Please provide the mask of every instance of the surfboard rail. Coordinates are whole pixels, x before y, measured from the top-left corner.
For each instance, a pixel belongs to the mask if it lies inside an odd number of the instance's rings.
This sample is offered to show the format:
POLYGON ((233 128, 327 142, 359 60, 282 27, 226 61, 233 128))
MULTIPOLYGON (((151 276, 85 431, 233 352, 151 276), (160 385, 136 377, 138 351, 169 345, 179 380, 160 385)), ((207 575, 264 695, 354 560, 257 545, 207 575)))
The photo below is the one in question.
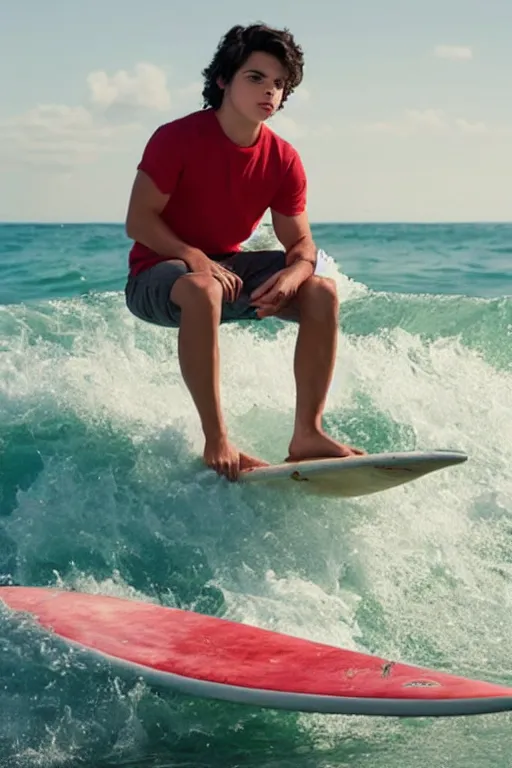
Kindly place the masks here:
POLYGON ((384 491, 412 481, 434 472, 463 463, 469 458, 463 451, 445 450, 422 451, 385 452, 342 458, 328 458, 295 462, 286 462, 266 467, 258 467, 243 471, 238 478, 243 483, 262 483, 274 485, 292 480, 301 484, 300 490, 309 494, 344 497, 362 496, 384 491))

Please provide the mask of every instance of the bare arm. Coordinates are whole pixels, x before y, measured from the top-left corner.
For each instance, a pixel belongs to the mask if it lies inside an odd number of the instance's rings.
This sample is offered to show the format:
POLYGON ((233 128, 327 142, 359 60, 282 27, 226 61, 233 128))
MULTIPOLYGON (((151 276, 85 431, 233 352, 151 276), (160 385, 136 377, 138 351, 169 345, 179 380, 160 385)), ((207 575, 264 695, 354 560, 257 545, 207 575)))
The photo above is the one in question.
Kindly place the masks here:
POLYGON ((144 245, 166 259, 178 259, 186 263, 192 272, 207 271, 222 284, 224 298, 229 301, 235 301, 239 296, 242 286, 242 281, 238 276, 212 261, 200 250, 189 245, 181 240, 169 229, 160 216, 171 196, 162 193, 146 173, 139 169, 134 182, 129 203, 125 227, 128 237, 144 245))
POLYGON ((272 222, 276 236, 283 246, 286 252, 286 266, 297 265, 297 269, 304 270, 308 277, 313 274, 316 265, 317 251, 311 232, 307 214, 305 211, 297 216, 285 216, 272 210, 272 222))
POLYGON ((169 229, 160 216, 171 196, 162 193, 146 173, 139 170, 136 175, 133 185, 129 202, 125 227, 128 237, 144 245, 162 257, 181 259, 192 268, 191 261, 199 252, 181 240, 169 229))

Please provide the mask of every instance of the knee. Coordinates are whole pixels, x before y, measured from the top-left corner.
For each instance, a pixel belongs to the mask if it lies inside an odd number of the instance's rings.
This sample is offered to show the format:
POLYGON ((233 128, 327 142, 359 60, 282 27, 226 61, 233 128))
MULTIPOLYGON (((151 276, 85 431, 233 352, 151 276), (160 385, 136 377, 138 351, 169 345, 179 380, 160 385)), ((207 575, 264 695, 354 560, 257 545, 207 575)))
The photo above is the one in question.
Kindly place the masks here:
POLYGON ((222 300, 222 286, 216 279, 204 273, 188 273, 177 280, 172 289, 170 297, 172 301, 182 308, 191 307, 220 307, 222 300))
POLYGON ((339 308, 339 302, 336 283, 332 278, 312 276, 302 285, 299 291, 299 299, 300 309, 308 314, 312 314, 316 317, 323 319, 334 317, 337 319, 339 308))

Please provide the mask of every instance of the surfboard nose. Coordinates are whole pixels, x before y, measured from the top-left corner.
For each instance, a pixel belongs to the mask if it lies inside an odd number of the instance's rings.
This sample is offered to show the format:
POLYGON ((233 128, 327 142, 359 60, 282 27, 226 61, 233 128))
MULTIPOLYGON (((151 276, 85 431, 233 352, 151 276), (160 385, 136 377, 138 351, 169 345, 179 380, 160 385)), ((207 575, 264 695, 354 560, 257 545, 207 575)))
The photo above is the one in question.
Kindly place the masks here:
POLYGON ((438 455, 440 459, 441 459, 447 463, 456 464, 463 463, 468 460, 468 456, 465 452, 458 450, 435 449, 434 453, 438 455))

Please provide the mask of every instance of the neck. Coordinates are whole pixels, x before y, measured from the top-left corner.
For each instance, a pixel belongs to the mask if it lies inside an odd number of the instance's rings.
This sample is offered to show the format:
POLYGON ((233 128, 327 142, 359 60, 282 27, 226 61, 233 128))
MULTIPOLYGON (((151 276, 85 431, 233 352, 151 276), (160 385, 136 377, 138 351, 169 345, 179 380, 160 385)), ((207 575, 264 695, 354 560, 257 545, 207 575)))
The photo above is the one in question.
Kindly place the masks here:
POLYGON ((237 112, 234 109, 225 97, 220 108, 215 112, 222 129, 228 138, 239 146, 248 147, 255 143, 259 135, 261 128, 261 123, 256 123, 249 121, 237 112))

